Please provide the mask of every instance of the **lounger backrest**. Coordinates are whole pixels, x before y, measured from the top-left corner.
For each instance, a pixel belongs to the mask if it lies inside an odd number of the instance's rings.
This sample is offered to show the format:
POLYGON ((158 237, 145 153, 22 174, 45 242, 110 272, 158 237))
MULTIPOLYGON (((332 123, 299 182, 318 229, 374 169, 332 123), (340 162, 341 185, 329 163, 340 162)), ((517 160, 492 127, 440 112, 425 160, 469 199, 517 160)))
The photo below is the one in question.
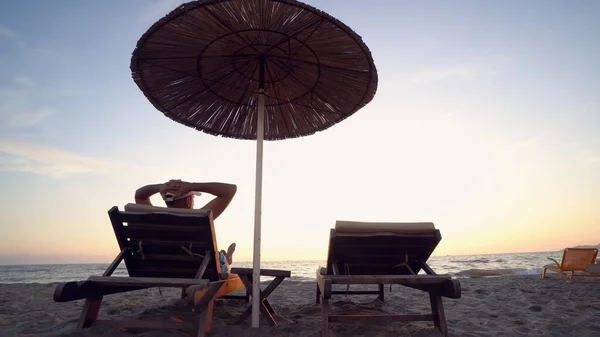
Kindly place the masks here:
POLYGON ((598 253, 598 249, 594 248, 566 248, 563 253, 561 265, 562 269, 568 271, 586 271, 586 264, 593 264, 595 261, 598 253))
POLYGON ((220 266, 218 262, 218 252, 211 212, 206 210, 179 209, 132 204, 127 204, 124 211, 119 211, 117 207, 113 207, 109 212, 114 231, 121 249, 129 249, 124 259, 129 275, 133 277, 195 278, 206 251, 211 258, 203 277, 216 281, 220 272, 220 266))
POLYGON ((418 273, 421 269, 420 261, 425 262, 430 256, 441 239, 441 235, 432 222, 418 223, 383 223, 344 221, 337 221, 335 228, 331 230, 327 265, 327 274, 333 275, 336 271, 341 274, 360 275, 411 275, 411 269, 401 265, 408 259, 408 264, 414 273, 418 273))

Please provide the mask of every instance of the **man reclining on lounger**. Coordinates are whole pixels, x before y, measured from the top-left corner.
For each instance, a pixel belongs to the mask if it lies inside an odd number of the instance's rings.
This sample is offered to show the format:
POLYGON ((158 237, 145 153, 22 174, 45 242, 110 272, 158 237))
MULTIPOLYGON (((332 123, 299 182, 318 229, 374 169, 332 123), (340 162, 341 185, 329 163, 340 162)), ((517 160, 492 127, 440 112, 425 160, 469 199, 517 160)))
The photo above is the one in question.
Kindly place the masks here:
MULTIPOLYGON (((227 208, 234 196, 237 190, 237 186, 233 184, 221 183, 195 183, 172 179, 165 183, 154 184, 144 186, 136 190, 135 195, 135 203, 152 206, 150 197, 156 193, 160 193, 167 207, 172 208, 181 208, 194 209, 194 196, 199 195, 203 192, 217 196, 200 209, 210 209, 213 214, 213 219, 215 219, 227 208)), ((220 250, 221 266, 223 272, 227 272, 227 267, 225 260, 230 264, 232 263, 232 255, 235 250, 236 243, 232 243, 228 248, 227 252, 220 250)))

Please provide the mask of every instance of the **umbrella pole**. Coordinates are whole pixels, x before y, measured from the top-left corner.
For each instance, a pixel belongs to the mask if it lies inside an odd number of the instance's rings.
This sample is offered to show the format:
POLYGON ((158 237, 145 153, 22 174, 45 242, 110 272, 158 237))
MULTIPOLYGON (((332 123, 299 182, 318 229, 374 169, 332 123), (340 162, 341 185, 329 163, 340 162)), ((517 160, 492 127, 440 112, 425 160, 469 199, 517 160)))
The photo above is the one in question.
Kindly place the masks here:
POLYGON ((259 328, 260 291, 260 269, 261 235, 262 190, 263 154, 264 122, 264 71, 265 59, 263 54, 260 58, 260 78, 258 100, 257 129, 257 149, 256 170, 255 203, 254 247, 253 256, 252 301, 252 315, 251 324, 252 328, 259 328))

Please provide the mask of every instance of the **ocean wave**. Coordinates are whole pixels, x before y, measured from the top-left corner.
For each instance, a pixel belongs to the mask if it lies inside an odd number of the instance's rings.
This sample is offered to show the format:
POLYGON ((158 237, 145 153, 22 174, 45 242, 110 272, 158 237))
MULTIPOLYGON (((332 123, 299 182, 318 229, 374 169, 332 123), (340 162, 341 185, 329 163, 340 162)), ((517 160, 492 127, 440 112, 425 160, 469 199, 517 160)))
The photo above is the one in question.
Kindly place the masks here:
POLYGON ((23 272, 31 273, 42 272, 52 272, 53 270, 51 266, 38 267, 24 266, 7 266, 5 271, 4 272, 18 273, 23 272))
POLYGON ((477 258, 479 259, 467 260, 454 260, 451 262, 462 263, 487 263, 491 262, 487 259, 483 258, 477 258))
POLYGON ((482 277, 505 276, 512 275, 532 275, 541 274, 541 269, 537 268, 533 269, 507 268, 503 269, 471 269, 465 270, 455 273, 454 272, 454 276, 459 277, 471 278, 482 277))

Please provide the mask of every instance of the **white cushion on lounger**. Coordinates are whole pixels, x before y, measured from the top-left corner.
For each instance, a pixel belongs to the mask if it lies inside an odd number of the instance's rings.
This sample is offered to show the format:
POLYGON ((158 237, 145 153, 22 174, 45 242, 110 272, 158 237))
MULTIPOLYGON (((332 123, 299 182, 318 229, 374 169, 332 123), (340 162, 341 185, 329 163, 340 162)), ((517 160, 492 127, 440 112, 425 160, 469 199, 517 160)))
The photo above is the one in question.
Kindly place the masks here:
POLYGON ((129 203, 125 205, 124 210, 128 212, 156 213, 165 213, 182 214, 203 215, 207 216, 210 210, 202 209, 191 209, 175 208, 171 208, 145 205, 141 204, 129 203))
POLYGON ((336 223, 335 228, 337 234, 353 234, 386 233, 430 233, 436 231, 434 224, 430 222, 410 223, 394 223, 372 222, 367 222, 345 221, 338 220, 336 223))

